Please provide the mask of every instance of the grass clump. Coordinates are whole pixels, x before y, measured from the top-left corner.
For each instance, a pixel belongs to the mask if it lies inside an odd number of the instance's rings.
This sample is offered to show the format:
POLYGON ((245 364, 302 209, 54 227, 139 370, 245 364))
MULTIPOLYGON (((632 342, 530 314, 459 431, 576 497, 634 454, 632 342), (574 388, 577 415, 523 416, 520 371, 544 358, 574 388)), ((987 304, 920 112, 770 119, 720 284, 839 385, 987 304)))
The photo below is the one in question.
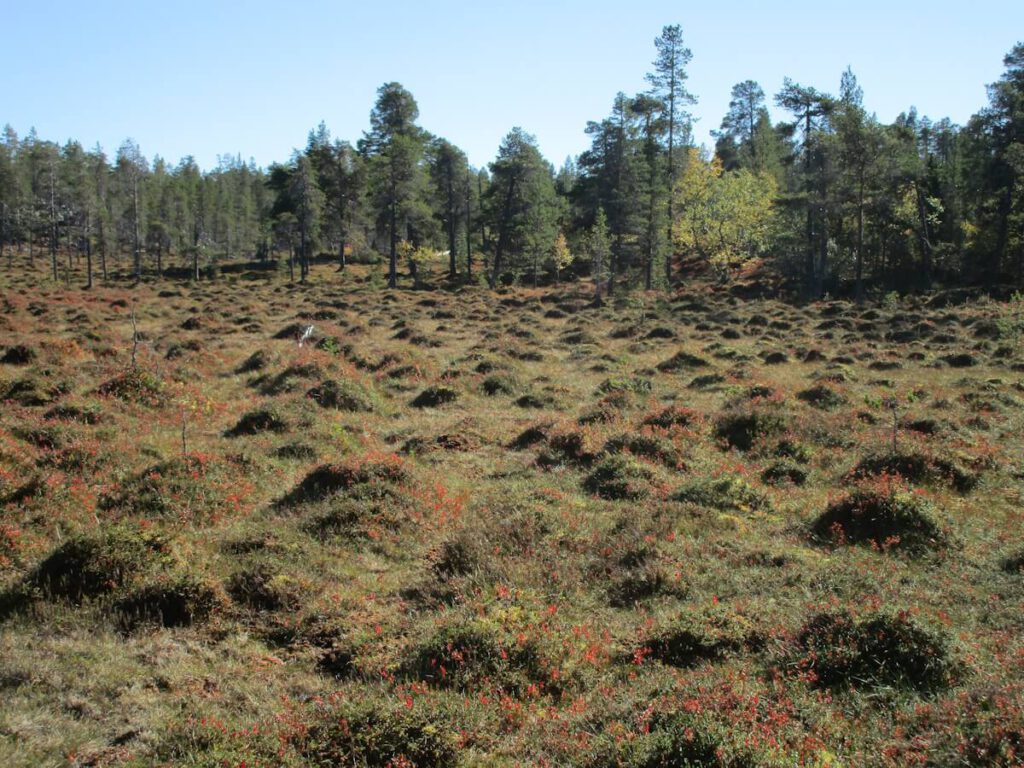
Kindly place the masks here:
POLYGON ((818 540, 836 545, 851 544, 875 546, 887 550, 893 549, 916 555, 943 548, 948 542, 946 536, 935 519, 935 512, 931 503, 919 495, 899 489, 881 491, 869 488, 857 490, 830 505, 812 524, 811 532, 818 540))
POLYGON ((539 466, 546 468, 550 468, 558 466, 588 466, 593 463, 596 457, 590 433, 583 431, 570 430, 551 434, 547 440, 547 450, 540 454, 537 461, 539 466))
POLYGON ((709 478, 698 480, 685 486, 675 493, 673 498, 678 501, 686 502, 699 506, 725 512, 769 511, 772 507, 770 499, 766 493, 757 489, 741 478, 729 476, 715 479, 709 478))
POLYGON ((283 433, 287 431, 289 427, 288 423, 277 409, 272 407, 263 407, 246 412, 231 429, 225 432, 226 437, 236 437, 246 435, 253 435, 263 432, 283 433))
POLYGON ((322 706, 301 738, 297 750, 310 765, 325 766, 357 766, 364 768, 375 766, 415 766, 419 768, 455 768, 458 762, 458 751, 452 729, 418 711, 411 711, 399 705, 374 703, 365 700, 353 701, 345 699, 322 706))
POLYGON ((689 370, 708 367, 711 364, 705 359, 684 351, 679 351, 671 358, 662 362, 657 365, 657 370, 663 373, 674 373, 683 370, 689 370))
POLYGON ((604 446, 604 453, 611 454, 625 452, 638 457, 659 463, 671 468, 680 468, 683 464, 682 452, 669 440, 652 435, 627 433, 611 438, 604 446))
POLYGON ((947 686, 955 674, 945 639, 921 626, 905 613, 878 613, 857 620, 847 612, 819 613, 804 624, 797 638, 799 657, 796 662, 802 673, 813 682, 824 687, 855 686, 904 688, 922 692, 932 691, 947 686))
POLYGON ((447 386, 433 386, 425 389, 417 395, 411 403, 412 407, 417 408, 436 408, 456 401, 459 396, 457 391, 447 386))
POLYGON ((642 425, 668 430, 679 428, 685 429, 691 427, 699 421, 700 417, 697 411, 681 406, 673 405, 645 418, 642 425))
POLYGON ((236 572, 229 578, 226 587, 227 593, 235 603, 257 611, 297 610, 301 606, 302 598, 301 586, 293 579, 280 573, 278 567, 266 562, 261 562, 236 572))
POLYGON ((822 384, 810 388, 797 393, 797 398, 811 406, 823 410, 835 410, 842 407, 848 403, 848 399, 844 396, 833 389, 822 384))
POLYGON ((213 523, 227 515, 242 511, 241 499, 247 485, 238 477, 239 469, 235 464, 204 454, 192 453, 183 455, 151 467, 121 483, 98 500, 101 509, 127 515, 183 520, 192 522, 213 523))
POLYGON ((766 484, 776 486, 788 484, 799 486, 805 485, 809 474, 807 469, 794 461, 781 460, 772 463, 761 472, 761 480, 766 484))
POLYGON ((329 409, 352 412, 370 412, 374 410, 373 400, 365 388, 354 381, 344 380, 327 380, 312 388, 307 392, 307 396, 314 400, 320 406, 329 409))
POLYGON ((639 652, 642 657, 650 657, 670 666, 684 668, 692 667, 703 661, 720 661, 740 650, 758 644, 757 634, 749 620, 733 611, 717 606, 697 608, 689 608, 680 613, 670 624, 654 632, 647 640, 639 652))
POLYGON ((144 626, 152 625, 166 628, 187 627, 204 621, 224 606, 225 601, 219 585, 205 578, 193 574, 173 573, 141 586, 117 602, 113 608, 123 628, 129 632, 144 626))
POLYGON ((787 427, 785 418, 780 414, 756 410, 726 413, 718 418, 714 427, 714 436, 728 447, 743 451, 750 451, 758 443, 784 433, 787 427))
POLYGON ((97 391, 100 395, 117 399, 123 401, 151 407, 160 407, 166 404, 167 398, 165 386, 156 374, 141 367, 131 367, 100 385, 97 391))
POLYGON ((856 479, 887 475, 899 477, 916 484, 946 483, 961 493, 967 493, 976 487, 980 479, 978 475, 964 469, 950 460, 917 451, 900 452, 882 452, 869 455, 861 459, 850 474, 856 479))
POLYGON ((170 542, 166 537, 155 532, 128 526, 117 526, 98 532, 76 536, 63 543, 41 562, 29 576, 27 582, 49 599, 63 599, 77 604, 88 598, 95 598, 106 595, 130 585, 140 576, 155 569, 165 567, 173 562, 170 542))
POLYGON ((542 658, 534 643, 529 640, 506 643, 496 628, 483 620, 474 620, 468 623, 448 623, 412 647, 402 665, 400 672, 401 676, 430 684, 438 687, 464 691, 476 688, 499 690, 514 694, 524 690, 532 683, 543 688, 548 677, 542 658))
POLYGON ((280 506, 292 506, 298 504, 323 500, 340 492, 349 490, 358 485, 380 486, 405 482, 408 478, 408 470, 404 461, 395 454, 373 454, 335 464, 324 464, 314 469, 290 492, 279 502, 280 506))
POLYGON ((601 459, 584 481, 583 486, 587 492, 608 500, 638 500, 650 495, 650 483, 654 476, 649 468, 628 454, 615 453, 601 459))

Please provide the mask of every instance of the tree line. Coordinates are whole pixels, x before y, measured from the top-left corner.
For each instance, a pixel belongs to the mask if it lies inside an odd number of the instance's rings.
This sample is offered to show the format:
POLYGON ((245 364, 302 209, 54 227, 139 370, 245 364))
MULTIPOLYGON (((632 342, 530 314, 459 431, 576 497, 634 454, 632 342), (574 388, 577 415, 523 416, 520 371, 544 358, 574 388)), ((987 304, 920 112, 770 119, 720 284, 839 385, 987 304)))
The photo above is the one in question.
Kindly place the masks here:
POLYGON ((599 296, 631 288, 668 288, 699 270, 726 281, 742 276, 779 281, 807 298, 843 293, 863 297, 868 290, 921 290, 937 284, 1024 283, 1024 44, 1017 44, 1004 60, 1005 72, 988 90, 989 103, 963 126, 919 116, 912 108, 887 125, 869 111, 853 71, 843 72, 836 95, 786 79, 773 101, 789 118, 772 124, 764 90, 752 79, 735 85, 712 151, 695 146, 687 70, 692 58, 679 26, 667 26, 657 38, 648 91, 614 95, 609 116, 586 124, 590 147, 555 170, 527 131, 513 127, 486 168, 473 168, 461 148, 419 126, 416 98, 398 82, 380 86, 366 132, 355 143, 333 138, 323 123, 309 133, 306 147, 266 170, 235 157, 221 157, 215 169, 203 172, 190 156, 171 166, 158 156, 149 162, 134 142, 127 139, 112 157, 69 140, 64 146, 6 128, 0 146, 0 258, 47 258, 55 281, 84 259, 88 283, 127 272, 133 276, 180 274, 199 280, 226 261, 241 259, 286 266, 291 280, 306 281, 312 261, 386 260, 389 287, 397 287, 400 271, 418 284, 439 270, 450 280, 532 284, 590 275, 599 296))

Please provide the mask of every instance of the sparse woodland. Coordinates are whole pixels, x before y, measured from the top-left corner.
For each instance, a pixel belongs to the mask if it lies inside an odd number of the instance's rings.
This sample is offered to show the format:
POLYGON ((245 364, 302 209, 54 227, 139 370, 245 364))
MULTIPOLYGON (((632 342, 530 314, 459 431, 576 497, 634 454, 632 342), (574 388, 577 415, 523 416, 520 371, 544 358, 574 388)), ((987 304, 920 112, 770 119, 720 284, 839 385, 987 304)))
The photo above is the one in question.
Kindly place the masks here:
POLYGON ((737 84, 712 157, 692 146, 685 73, 690 57, 677 26, 658 37, 650 93, 615 97, 610 117, 588 125, 593 147, 555 173, 525 130, 511 130, 488 169, 470 168, 463 151, 419 127, 414 97, 394 82, 381 87, 368 130, 354 146, 314 129, 305 150, 266 171, 229 157, 214 171, 149 160, 129 141, 114 156, 7 133, 0 161, 0 766, 350 766, 375 767, 566 766, 570 768, 1016 766, 1024 763, 1024 307, 1021 295, 1024 47, 1014 48, 985 108, 964 128, 907 114, 890 126, 873 119, 850 72, 835 97, 791 82, 775 97, 794 122, 772 126, 756 82, 737 84))

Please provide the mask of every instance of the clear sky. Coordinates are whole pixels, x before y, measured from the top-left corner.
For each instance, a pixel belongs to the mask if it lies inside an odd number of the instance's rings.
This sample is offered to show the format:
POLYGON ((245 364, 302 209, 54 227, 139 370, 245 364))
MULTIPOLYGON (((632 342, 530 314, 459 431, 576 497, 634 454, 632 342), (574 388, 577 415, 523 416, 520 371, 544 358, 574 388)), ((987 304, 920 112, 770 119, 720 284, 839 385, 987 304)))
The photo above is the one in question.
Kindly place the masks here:
POLYGON ((173 163, 191 153, 205 169, 215 165, 218 154, 238 154, 263 166, 288 158, 322 119, 336 136, 355 141, 366 128, 378 86, 398 80, 417 97, 421 126, 464 147, 475 166, 491 161, 503 136, 516 124, 537 136, 542 151, 556 166, 586 148, 585 123, 608 115, 615 93, 642 91, 655 54, 653 41, 664 25, 678 23, 693 54, 688 87, 698 97, 696 138, 706 144, 727 109, 732 84, 757 79, 771 100, 787 75, 801 84, 836 93, 842 70, 851 65, 864 91, 866 106, 887 122, 914 104, 921 114, 962 123, 986 103, 985 85, 1000 77, 1003 57, 1024 34, 1024 2, 864 0, 859 2, 707 3, 584 0, 453 1, 276 2, 54 0, 50 2, 4 2, 0 15, 0 123, 9 122, 21 136, 34 126, 41 138, 102 145, 111 155, 126 136, 134 138, 148 158, 158 154, 173 163))

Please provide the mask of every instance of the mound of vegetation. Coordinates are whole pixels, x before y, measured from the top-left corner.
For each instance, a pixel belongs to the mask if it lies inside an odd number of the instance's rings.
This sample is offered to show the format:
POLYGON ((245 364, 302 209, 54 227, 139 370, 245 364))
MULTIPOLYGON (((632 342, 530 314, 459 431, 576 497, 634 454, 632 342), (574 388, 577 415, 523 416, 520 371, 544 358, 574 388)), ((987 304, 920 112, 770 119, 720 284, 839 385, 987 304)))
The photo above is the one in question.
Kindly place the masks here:
POLYGON ((27 583, 42 592, 47 598, 67 600, 77 604, 88 598, 95 598, 127 587, 144 574, 170 566, 173 562, 170 542, 166 537, 153 531, 127 526, 118 526, 101 531, 70 538, 48 555, 27 577, 27 583))
POLYGON ((600 399, 594 406, 581 414, 577 419, 578 423, 582 425, 611 423, 621 418, 624 412, 634 406, 636 398, 632 391, 625 389, 611 391, 600 399))
POLYGON ((419 711, 410 710, 403 706, 375 704, 361 698, 356 700, 344 699, 322 706, 298 740, 298 751, 310 766, 414 766, 418 768, 454 768, 458 763, 458 753, 453 729, 431 719, 419 711))
POLYGON ((652 381, 648 378, 644 377, 634 377, 632 378, 612 378, 604 380, 597 388, 597 393, 603 395, 615 392, 626 392, 643 395, 648 394, 652 391, 653 385, 652 381))
POLYGON ((447 623, 430 636, 424 638, 410 649, 400 669, 400 675, 406 678, 422 681, 435 686, 463 691, 475 689, 499 690, 514 694, 524 690, 530 683, 543 687, 548 677, 543 660, 534 643, 528 640, 523 642, 505 642, 494 627, 482 620, 474 620, 467 623, 447 623))
POLYGON ((412 407, 419 408, 436 408, 456 401, 459 396, 457 391, 447 386, 433 386, 425 389, 417 395, 411 403, 412 407))
POLYGON ((301 606, 302 594, 301 586, 292 578, 279 572, 278 567, 266 562, 261 562, 235 572, 229 579, 226 585, 226 591, 235 603, 257 611, 297 610, 301 606))
POLYGON ((252 381, 251 385, 257 387, 261 394, 269 396, 275 396, 295 391, 300 387, 303 380, 322 378, 323 373, 319 365, 314 362, 307 363, 297 363, 289 366, 274 376, 268 374, 258 377, 252 381))
POLYGON ((0 358, 0 364, 4 364, 16 366, 21 366, 28 365, 36 359, 36 351, 27 346, 19 344, 6 348, 0 358))
POLYGON ((514 376, 507 374, 493 374, 486 377, 482 382, 481 387, 485 395, 489 397, 494 397, 500 395, 513 395, 520 389, 520 384, 514 376))
POLYGON ((282 433, 288 431, 288 423, 277 409, 273 407, 263 407, 246 412, 231 429, 225 432, 225 436, 232 437, 257 434, 263 432, 282 433))
POLYGON ((920 452, 883 452, 872 454, 861 459, 851 473, 853 477, 859 479, 884 475, 897 476, 915 484, 945 483, 962 493, 967 493, 975 488, 980 479, 978 475, 964 469, 951 460, 920 452))
POLYGON ((629 741, 623 741, 610 748, 614 762, 597 762, 591 768, 602 768, 608 764, 623 768, 673 768, 677 766, 689 768, 749 768, 752 764, 741 758, 737 760, 728 759, 724 753, 722 740, 706 728, 694 722, 692 717, 678 714, 671 717, 659 717, 649 725, 649 732, 629 741))
POLYGON ((800 486, 804 485, 808 477, 808 470, 799 464, 792 461, 781 460, 774 462, 764 469, 761 474, 761 480, 766 484, 775 486, 789 484, 800 486))
POLYGON ((370 412, 374 410, 373 400, 365 388, 358 383, 345 379, 340 380, 326 380, 308 391, 307 395, 322 407, 337 410, 352 412, 370 412))
POLYGON ((88 425, 97 425, 102 419, 102 410, 98 404, 88 404, 80 406, 68 404, 62 404, 52 408, 43 415, 45 419, 55 421, 76 422, 88 425))
POLYGON ((804 624, 796 640, 799 650, 798 666, 803 674, 824 687, 848 686, 889 687, 905 688, 925 692, 943 688, 953 680, 954 668, 945 640, 940 636, 921 626, 904 613, 892 614, 882 613, 856 619, 846 612, 817 614, 804 624))
POLYGON ((160 407, 167 403, 166 389, 162 381, 152 372, 137 366, 128 369, 102 384, 97 390, 100 395, 117 399, 127 402, 153 407, 160 407))
POLYGON ((234 371, 238 374, 252 373, 265 369, 271 360, 271 356, 264 350, 257 350, 244 360, 234 371))
POLYGON ((628 454, 616 453, 602 458, 583 482, 583 487, 587 492, 608 500, 636 500, 646 497, 650 492, 650 484, 653 478, 653 473, 648 467, 628 454))
POLYGON ((523 450, 545 442, 548 440, 553 424, 549 422, 531 426, 522 431, 516 438, 511 441, 509 447, 514 450, 523 450))
POLYGON ((401 458, 393 454, 371 454, 360 458, 345 461, 341 463, 321 465, 308 474, 300 483, 279 502, 279 506, 285 507, 303 503, 319 501, 359 485, 384 486, 408 481, 408 470, 401 458))
POLYGON ((123 628, 129 632, 143 626, 153 625, 168 628, 191 626, 196 623, 201 623, 224 607, 225 600, 219 585, 207 579, 191 574, 168 574, 141 586, 115 603, 114 609, 123 628))
POLYGON ((681 451, 670 441, 657 436, 631 433, 626 433, 612 438, 605 444, 603 451, 608 454, 627 452, 637 457, 660 463, 671 468, 680 468, 683 463, 683 457, 681 451))
POLYGON ((947 537, 936 521, 932 504, 919 495, 901 490, 881 491, 870 489, 859 489, 830 505, 812 524, 811 531, 818 540, 835 544, 852 544, 869 545, 916 554, 943 548, 947 543, 947 537))
POLYGON ((703 661, 719 661, 747 647, 754 647, 761 643, 749 619, 723 607, 715 606, 707 608, 693 608, 682 611, 669 625, 656 630, 648 637, 640 651, 640 655, 658 660, 670 666, 685 668, 694 666, 703 661))
POLYGON ((38 377, 30 376, 11 381, 0 381, 0 402, 9 401, 25 407, 38 407, 50 404, 59 396, 60 392, 49 386, 38 377))
POLYGON ((835 410, 847 404, 848 402, 847 398, 833 389, 822 384, 819 384, 809 389, 801 391, 796 394, 797 398, 814 407, 823 410, 835 410))
POLYGON ((547 449, 538 456, 538 465, 545 468, 567 465, 572 466, 588 466, 595 460, 596 455, 590 434, 584 431, 569 430, 551 434, 547 439, 547 449))
POLYGON ((684 351, 679 351, 673 357, 660 363, 656 366, 658 371, 665 373, 675 373, 684 370, 691 370, 697 368, 704 368, 710 365, 708 360, 684 351))
POLYGON ((645 426, 651 426, 667 430, 675 428, 689 428, 699 421, 700 416, 697 411, 685 407, 673 405, 665 408, 657 413, 650 415, 641 423, 645 426))
POLYGON ((765 492, 759 490, 739 477, 729 476, 715 479, 711 478, 700 479, 685 486, 673 495, 673 499, 725 512, 769 511, 772 507, 771 501, 765 492))
POLYGON ((156 518, 171 518, 193 522, 212 523, 231 513, 239 511, 244 483, 240 478, 240 468, 230 462, 204 454, 192 453, 183 455, 151 467, 121 483, 98 500, 101 509, 127 515, 156 518))
POLYGON ((715 421, 714 432, 715 438, 725 443, 728 447, 743 451, 749 451, 759 442, 784 433, 787 427, 785 418, 781 414, 758 410, 725 413, 715 421))
POLYGON ((1019 574, 1024 573, 1024 551, 1022 551, 1003 559, 1002 567, 1005 572, 1012 574, 1019 574))

